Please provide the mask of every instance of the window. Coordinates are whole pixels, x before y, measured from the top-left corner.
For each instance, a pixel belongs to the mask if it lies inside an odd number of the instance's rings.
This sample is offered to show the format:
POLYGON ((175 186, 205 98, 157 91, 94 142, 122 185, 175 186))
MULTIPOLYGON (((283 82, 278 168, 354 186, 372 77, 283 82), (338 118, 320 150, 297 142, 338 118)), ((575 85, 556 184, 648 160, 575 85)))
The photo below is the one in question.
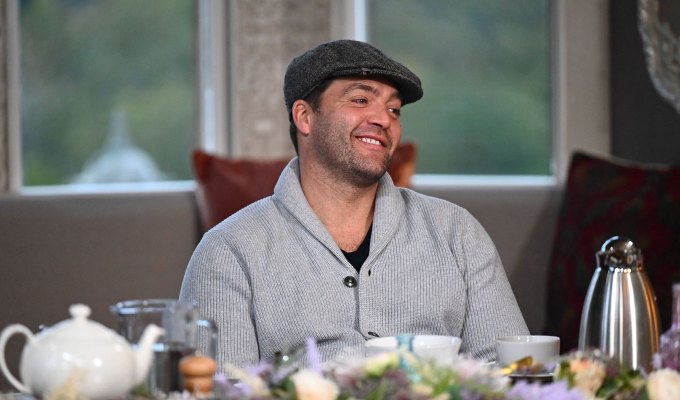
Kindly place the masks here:
MULTIPOLYGON (((231 96, 243 79, 232 69, 230 39, 240 43, 248 36, 235 34, 232 22, 243 20, 242 10, 255 14, 259 8, 244 5, 249 3, 177 0, 118 1, 90 0, 7 0, 14 10, 8 13, 8 27, 13 49, 22 48, 22 65, 12 60, 9 83, 12 99, 18 98, 17 70, 36 97, 24 89, 21 108, 16 101, 9 101, 9 166, 3 176, 9 176, 10 191, 20 191, 21 186, 72 183, 96 160, 106 147, 107 135, 126 130, 133 147, 150 157, 163 179, 191 179, 188 153, 195 144, 226 154, 227 133, 248 134, 245 130, 233 127, 231 96), (106 79, 80 87, 70 80, 86 73, 97 72, 106 79), (113 60, 90 67, 83 60, 73 63, 76 56, 94 60, 108 47, 113 60), (30 28, 44 41, 34 59, 26 45, 31 33, 30 28), (43 61, 47 55, 69 55, 73 59, 54 62, 43 61), (146 75, 122 71, 137 62, 146 75), (75 29, 87 38, 79 42, 69 42, 75 29), (201 82, 194 82, 194 65, 200 65, 201 82), (16 20, 22 22, 22 44, 18 42, 16 20), (83 99, 87 92, 97 95, 89 103, 83 99), (79 111, 66 107, 77 103, 85 108, 79 111), (115 17, 125 18, 125 24, 116 26, 115 17), (19 124, 16 110, 21 110, 23 127, 19 124), (121 39, 103 34, 109 29, 121 39), (35 68, 36 78, 29 76, 29 68, 35 68), (38 17, 32 28, 27 18, 38 17), (130 83, 148 85, 142 90, 130 83), (45 116, 58 117, 52 123, 45 116), (47 98, 58 99, 48 105, 47 98)), ((607 154, 609 146, 607 67, 607 2, 571 2, 567 0, 523 1, 506 10, 515 22, 530 4, 539 4, 539 12, 531 14, 533 27, 496 26, 490 23, 494 15, 481 8, 486 4, 507 7, 496 2, 387 0, 350 0, 343 2, 330 1, 331 22, 317 25, 333 38, 350 37, 369 40, 413 68, 426 82, 426 98, 405 110, 405 138, 421 144, 416 183, 443 187, 459 184, 459 176, 441 174, 474 174, 475 184, 494 185, 499 181, 483 179, 481 174, 533 174, 540 179, 554 170, 558 179, 563 176, 571 150, 580 148, 607 154), (469 71, 489 67, 493 74, 478 74, 486 79, 498 79, 496 59, 508 59, 497 53, 491 65, 470 64, 470 59, 436 59, 450 54, 453 43, 473 46, 457 53, 473 52, 489 45, 481 39, 503 44, 512 36, 480 32, 481 25, 501 32, 517 30, 522 38, 540 28, 545 30, 533 44, 524 43, 520 66, 536 61, 536 69, 523 71, 517 66, 505 80, 528 82, 528 78, 544 76, 536 85, 522 84, 524 102, 509 101, 514 95, 510 85, 499 91, 487 90, 490 100, 484 100, 475 85, 486 85, 484 79, 472 85, 458 79, 469 71), (481 104, 483 112, 467 119, 457 117, 462 108, 475 103, 481 104), (433 34, 455 28, 467 32, 451 43, 433 34), (414 41, 419 29, 430 42, 443 43, 440 53, 414 41), (465 90, 453 85, 452 94, 439 93, 439 86, 448 82, 475 87, 465 90), (510 139, 509 132, 535 135, 523 141, 510 139), (478 168, 480 160, 493 159, 496 169, 478 168), (482 127, 501 137, 481 141, 482 127), (456 18, 457 25, 437 21, 438 15, 456 18), (457 22, 463 16, 476 18, 485 24, 457 22), (388 20, 400 14, 411 16, 406 23, 388 20), (464 71, 448 72, 452 62, 463 65, 464 71), (434 58, 432 71, 423 70, 427 57, 434 58), (415 24, 416 11, 431 19, 415 24), (457 16, 450 7, 464 7, 457 16), (447 104, 431 103, 436 98, 445 100, 447 104), (519 158, 524 164, 508 165, 519 158), (548 7, 554 15, 549 22, 548 7)), ((259 22, 278 21, 277 34, 298 38, 300 26, 289 23, 290 14, 269 12, 259 22)), ((276 65, 286 63, 279 52, 271 52, 276 65)), ((299 0, 271 4, 278 10, 299 0)), ((280 102, 275 102, 275 111, 280 112, 280 102)), ((274 42, 275 49, 287 48, 274 42)), ((473 182, 464 178, 463 187, 473 182)), ((15 61, 19 52, 11 49, 15 61)))
POLYGON ((419 145, 418 173, 433 174, 547 175, 551 175, 552 142, 551 99, 551 26, 548 0, 526 0, 518 2, 427 0, 366 0, 367 40, 393 57, 404 62, 422 79, 425 90, 423 99, 405 108, 403 120, 403 140, 411 140, 419 145))
POLYGON ((21 74, 21 123, 23 186, 116 182, 140 182, 190 179, 189 153, 194 139, 194 19, 193 2, 185 0, 87 0, 24 0, 20 2, 21 74))

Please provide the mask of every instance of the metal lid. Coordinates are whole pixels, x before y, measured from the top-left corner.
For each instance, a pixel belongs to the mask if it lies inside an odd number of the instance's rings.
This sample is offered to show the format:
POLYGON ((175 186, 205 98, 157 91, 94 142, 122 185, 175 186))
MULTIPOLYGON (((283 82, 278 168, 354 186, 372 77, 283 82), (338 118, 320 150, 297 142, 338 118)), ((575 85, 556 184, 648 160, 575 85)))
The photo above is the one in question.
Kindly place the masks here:
POLYGON ((643 259, 641 250, 636 247, 632 240, 626 237, 614 236, 604 242, 600 250, 596 255, 598 267, 604 268, 615 269, 621 268, 626 269, 641 270, 643 266, 643 259))

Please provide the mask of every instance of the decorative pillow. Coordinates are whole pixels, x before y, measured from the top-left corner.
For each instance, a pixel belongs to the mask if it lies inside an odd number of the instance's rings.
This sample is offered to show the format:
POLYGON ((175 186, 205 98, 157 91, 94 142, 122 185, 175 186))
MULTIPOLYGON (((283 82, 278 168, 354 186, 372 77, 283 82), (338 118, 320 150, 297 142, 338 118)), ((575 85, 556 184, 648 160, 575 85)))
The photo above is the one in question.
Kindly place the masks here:
MULTIPOLYGON (((192 157, 192 161, 197 184, 197 199, 199 211, 203 228, 207 230, 242 208, 256 201, 272 194, 279 176, 289 161, 288 159, 272 160, 268 161, 243 159, 231 159, 210 154, 200 150, 194 150, 192 157)), ((416 154, 416 146, 411 143, 403 143, 398 146, 393 157, 392 163, 388 170, 396 185, 406 187, 410 186, 412 176, 415 170, 416 154)))
POLYGON ((209 154, 200 150, 194 150, 193 155, 193 164, 197 185, 197 199, 199 211, 203 227, 206 231, 242 208, 256 201, 272 194, 279 176, 289 161, 285 159, 265 161, 264 160, 230 159, 209 154))
POLYGON ((415 172, 417 157, 417 149, 415 144, 411 142, 403 142, 396 148, 391 164, 387 170, 395 185, 401 187, 411 187, 411 178, 415 172))
POLYGON ((677 247, 680 242, 680 167, 667 167, 600 158, 577 152, 572 159, 555 234, 549 270, 548 285, 548 299, 546 333, 561 336, 562 350, 566 351, 577 348, 581 314, 586 293, 596 266, 595 254, 606 240, 614 236, 628 237, 642 250, 644 266, 657 297, 662 332, 670 326, 672 298, 672 282, 680 280, 680 252, 677 247))

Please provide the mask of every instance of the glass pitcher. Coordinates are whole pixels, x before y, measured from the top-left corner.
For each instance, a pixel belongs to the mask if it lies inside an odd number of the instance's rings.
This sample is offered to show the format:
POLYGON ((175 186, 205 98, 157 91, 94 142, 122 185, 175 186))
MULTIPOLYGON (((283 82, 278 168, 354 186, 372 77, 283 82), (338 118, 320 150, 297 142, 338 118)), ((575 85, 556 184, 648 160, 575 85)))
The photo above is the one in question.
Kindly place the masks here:
POLYGON ((183 356, 198 354, 210 357, 215 359, 217 354, 217 328, 213 321, 199 318, 197 309, 189 304, 182 303, 174 299, 142 299, 122 301, 112 306, 111 310, 118 318, 118 332, 123 336, 134 346, 139 340, 146 326, 153 323, 163 328, 166 332, 164 336, 159 339, 154 348, 154 360, 147 379, 143 385, 135 389, 135 394, 148 395, 167 394, 173 392, 180 392, 185 388, 178 370, 179 362, 183 356), (199 344, 199 330, 206 330, 208 340, 199 344))

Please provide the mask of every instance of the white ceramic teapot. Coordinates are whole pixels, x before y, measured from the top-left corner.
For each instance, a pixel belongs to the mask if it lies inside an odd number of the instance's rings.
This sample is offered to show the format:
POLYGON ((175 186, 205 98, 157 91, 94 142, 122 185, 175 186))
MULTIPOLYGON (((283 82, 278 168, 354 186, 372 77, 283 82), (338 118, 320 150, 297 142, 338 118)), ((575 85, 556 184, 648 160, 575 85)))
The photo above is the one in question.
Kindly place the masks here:
POLYGON ((149 370, 153 356, 153 345, 163 333, 163 329, 151 324, 146 328, 135 351, 120 335, 96 322, 88 320, 91 308, 82 304, 74 304, 69 309, 72 318, 61 322, 34 335, 24 325, 16 324, 6 327, 0 335, 0 366, 4 375, 14 387, 22 392, 40 396, 44 396, 68 385, 70 389, 75 389, 80 397, 91 399, 110 399, 122 396, 144 380, 149 370), (15 334, 21 334, 27 336, 27 342, 22 352, 20 366, 21 381, 15 378, 8 369, 5 358, 5 346, 10 337, 15 334))

